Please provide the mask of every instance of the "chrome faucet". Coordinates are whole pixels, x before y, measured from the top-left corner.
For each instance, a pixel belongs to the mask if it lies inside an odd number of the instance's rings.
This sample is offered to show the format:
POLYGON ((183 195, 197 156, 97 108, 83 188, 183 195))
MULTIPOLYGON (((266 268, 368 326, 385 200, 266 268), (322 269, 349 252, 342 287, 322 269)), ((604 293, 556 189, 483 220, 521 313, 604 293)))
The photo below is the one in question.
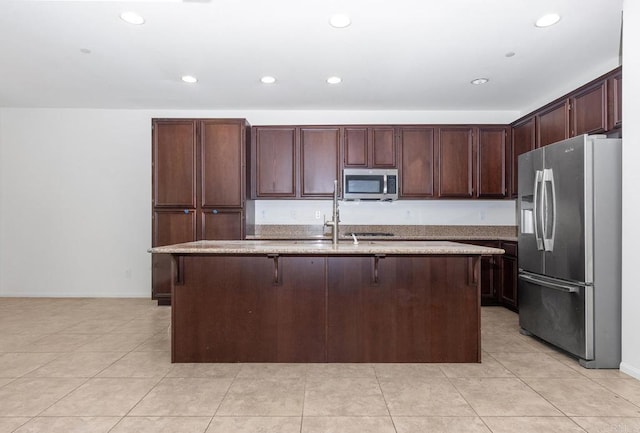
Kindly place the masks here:
POLYGON ((332 241, 333 245, 338 245, 339 227, 340 218, 339 220, 338 198, 338 181, 334 179, 334 185, 333 208, 333 219, 328 221, 325 220, 324 225, 332 227, 332 241))

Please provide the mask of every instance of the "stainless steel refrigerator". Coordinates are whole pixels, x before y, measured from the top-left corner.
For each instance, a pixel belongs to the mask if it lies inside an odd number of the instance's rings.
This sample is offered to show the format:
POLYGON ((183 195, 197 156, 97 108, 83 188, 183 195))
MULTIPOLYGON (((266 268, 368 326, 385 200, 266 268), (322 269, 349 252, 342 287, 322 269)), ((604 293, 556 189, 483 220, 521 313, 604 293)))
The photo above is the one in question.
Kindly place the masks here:
POLYGON ((619 368, 621 353, 621 139, 609 139, 604 136, 582 135, 534 150, 519 156, 518 163, 518 250, 519 268, 518 289, 520 326, 524 333, 530 333, 576 356, 586 368, 619 368))

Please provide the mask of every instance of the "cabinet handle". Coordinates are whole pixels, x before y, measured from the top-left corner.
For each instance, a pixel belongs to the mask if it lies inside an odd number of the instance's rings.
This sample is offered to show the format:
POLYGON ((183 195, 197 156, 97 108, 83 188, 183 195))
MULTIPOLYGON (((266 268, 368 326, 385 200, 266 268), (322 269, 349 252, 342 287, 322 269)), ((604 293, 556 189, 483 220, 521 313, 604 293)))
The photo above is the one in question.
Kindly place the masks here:
POLYGON ((183 210, 184 214, 189 214, 189 210, 187 209, 185 209, 183 210))
POLYGON ((213 214, 217 214, 220 212, 216 209, 215 209, 213 210, 212 211, 213 214))
POLYGON ((273 279, 272 283, 275 285, 279 285, 280 283, 279 262, 279 255, 275 254, 271 255, 268 255, 268 257, 274 260, 274 270, 273 279))

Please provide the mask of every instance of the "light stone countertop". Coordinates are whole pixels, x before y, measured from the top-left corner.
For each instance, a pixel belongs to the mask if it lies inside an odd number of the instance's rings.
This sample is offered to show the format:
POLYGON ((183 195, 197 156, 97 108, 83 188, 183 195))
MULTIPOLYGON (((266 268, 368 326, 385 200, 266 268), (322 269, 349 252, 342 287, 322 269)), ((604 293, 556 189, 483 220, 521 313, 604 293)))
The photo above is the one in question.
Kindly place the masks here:
MULTIPOLYGON (((340 224, 340 239, 350 240, 349 232, 368 233, 372 235, 359 237, 360 239, 394 241, 447 241, 460 242, 481 240, 486 241, 506 241, 517 242, 517 228, 513 226, 462 226, 452 225, 448 226, 436 225, 406 226, 392 225, 354 225, 340 224), (375 236, 374 233, 388 233, 394 236, 375 236)), ((298 240, 331 239, 331 230, 320 225, 256 225, 247 227, 246 240, 298 240)))
POLYGON ((223 240, 219 241, 204 240, 151 248, 148 252, 155 253, 192 254, 225 254, 248 255, 278 254, 309 255, 437 255, 496 255, 505 254, 503 249, 472 245, 454 242, 442 241, 397 241, 361 240, 355 245, 353 241, 341 240, 335 247, 330 241, 322 240, 223 240))

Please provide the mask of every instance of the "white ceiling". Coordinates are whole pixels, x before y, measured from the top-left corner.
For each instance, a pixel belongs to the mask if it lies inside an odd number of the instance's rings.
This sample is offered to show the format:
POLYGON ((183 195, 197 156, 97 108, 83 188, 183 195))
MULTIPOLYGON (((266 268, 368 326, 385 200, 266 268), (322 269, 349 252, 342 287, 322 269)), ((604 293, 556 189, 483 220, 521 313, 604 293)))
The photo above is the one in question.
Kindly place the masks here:
POLYGON ((619 64, 622 0, 271 0, 113 1, 0 0, 0 107, 56 107, 190 109, 447 110, 519 110, 544 96, 562 91, 570 83, 587 81, 619 64), (337 11, 351 15, 352 25, 344 30, 330 27, 327 20, 337 11), (557 25, 544 29, 533 26, 536 19, 549 12, 557 12, 563 17, 557 25), (146 18, 146 24, 135 27, 119 19, 120 12, 132 9, 146 18), (184 84, 179 78, 186 73, 199 77, 198 84, 184 84), (273 75, 279 80, 270 87, 259 82, 262 75, 273 75), (330 75, 340 75, 344 82, 330 87, 325 80, 330 75), (479 86, 470 85, 471 79, 489 77, 489 83, 479 86))

